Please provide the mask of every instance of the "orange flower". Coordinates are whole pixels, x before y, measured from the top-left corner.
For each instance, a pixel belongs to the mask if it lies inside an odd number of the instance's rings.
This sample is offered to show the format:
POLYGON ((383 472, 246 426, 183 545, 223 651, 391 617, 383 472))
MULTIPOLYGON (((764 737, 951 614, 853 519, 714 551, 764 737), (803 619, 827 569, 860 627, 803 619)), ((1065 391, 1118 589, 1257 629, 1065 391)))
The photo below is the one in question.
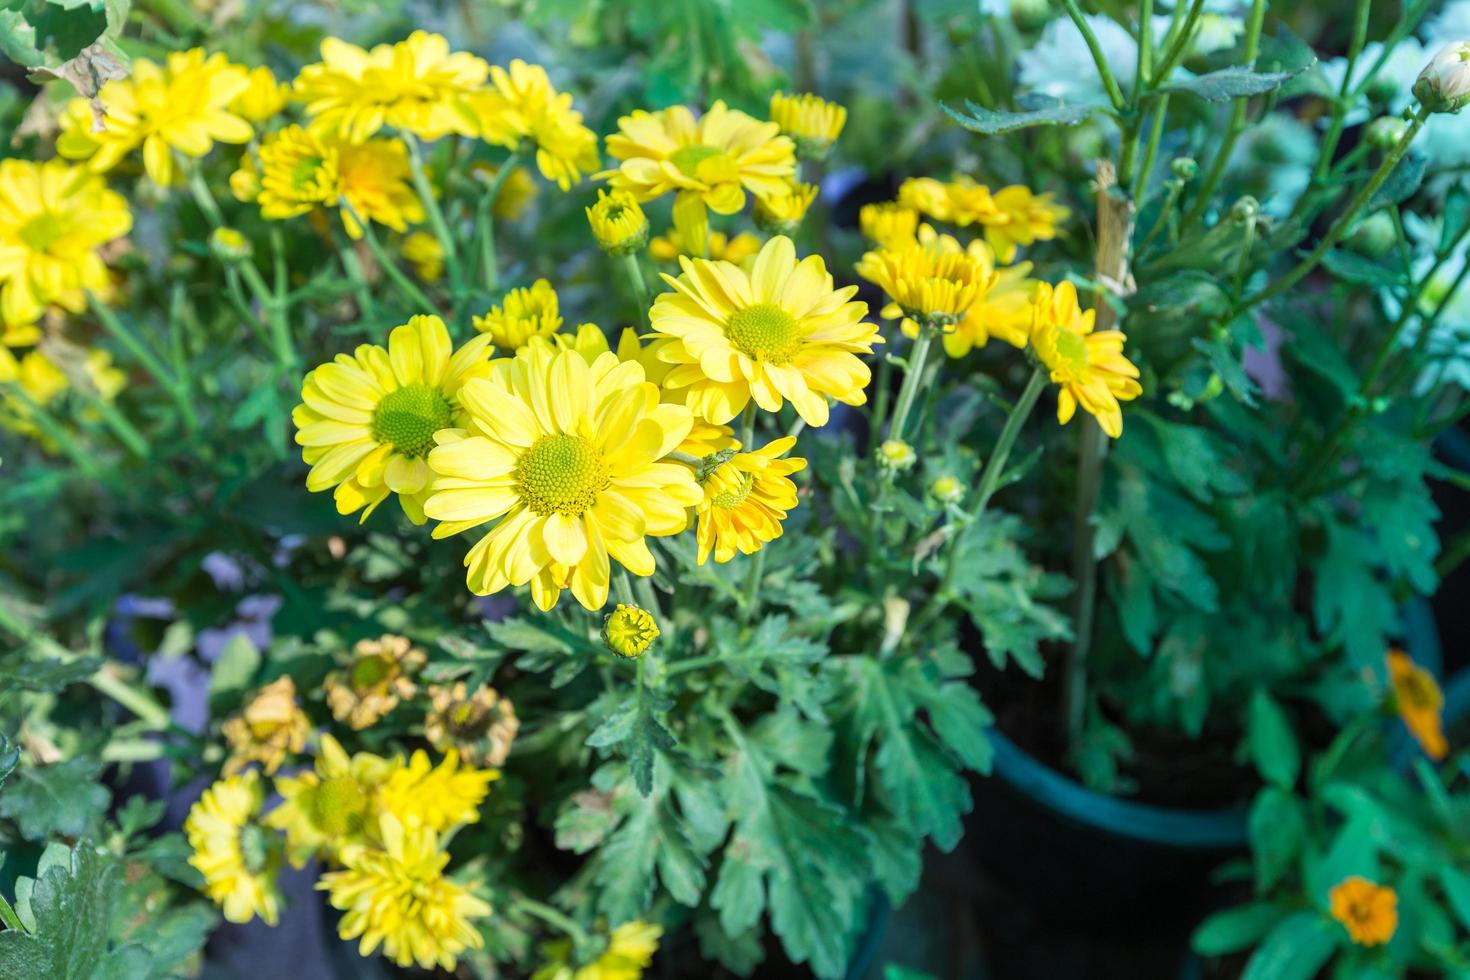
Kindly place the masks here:
POLYGON ((1352 876, 1337 884, 1329 894, 1331 915, 1344 926, 1354 943, 1367 947, 1384 944, 1393 936, 1398 923, 1397 896, 1392 888, 1381 886, 1361 876, 1352 876))
POLYGON ((1401 650, 1391 649, 1387 656, 1388 673, 1395 707, 1407 728, 1426 754, 1437 760, 1444 758, 1448 748, 1442 727, 1441 712, 1443 704, 1443 695, 1433 676, 1427 671, 1419 667, 1401 650))

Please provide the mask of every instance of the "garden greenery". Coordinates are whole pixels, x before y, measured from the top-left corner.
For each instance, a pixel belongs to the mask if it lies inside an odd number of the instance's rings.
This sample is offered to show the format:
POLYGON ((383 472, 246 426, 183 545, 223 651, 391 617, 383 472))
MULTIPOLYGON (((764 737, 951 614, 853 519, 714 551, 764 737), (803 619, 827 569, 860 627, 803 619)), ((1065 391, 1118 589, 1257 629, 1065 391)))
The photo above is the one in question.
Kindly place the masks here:
POLYGON ((1467 485, 1430 447, 1466 413, 1470 207, 1470 4, 1200 0, 1078 3, 787 0, 386 6, 0 0, 0 50, 16 64, 0 94, 8 157, 0 162, 0 733, 0 976, 193 976, 212 928, 290 915, 281 877, 302 868, 360 955, 478 976, 636 980, 657 956, 675 971, 752 973, 774 949, 821 977, 842 977, 882 898, 900 904, 917 889, 925 848, 954 849, 991 763, 991 724, 1096 791, 1155 800, 1161 753, 1222 777, 1170 788, 1185 806, 1249 806, 1251 858, 1226 867, 1244 901, 1209 918, 1193 939, 1201 954, 1248 954, 1248 977, 1470 975, 1470 794, 1434 667, 1405 636, 1405 608, 1470 553, 1470 539, 1440 549, 1430 484, 1467 485))

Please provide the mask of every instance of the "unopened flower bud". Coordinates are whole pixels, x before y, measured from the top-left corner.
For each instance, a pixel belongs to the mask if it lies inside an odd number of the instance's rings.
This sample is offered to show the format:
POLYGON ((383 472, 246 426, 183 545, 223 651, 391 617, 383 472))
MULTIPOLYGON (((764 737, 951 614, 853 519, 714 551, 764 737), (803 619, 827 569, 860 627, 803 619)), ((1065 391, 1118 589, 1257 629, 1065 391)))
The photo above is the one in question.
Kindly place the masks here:
POLYGON ((1414 86, 1413 93, 1420 103, 1433 112, 1456 113, 1470 102, 1470 42, 1459 41, 1443 46, 1421 73, 1414 86))
POLYGON ((1368 257, 1377 258, 1387 254, 1397 241, 1397 234, 1391 217, 1385 211, 1379 210, 1361 221, 1354 230, 1349 239, 1349 243, 1355 250, 1368 257))
POLYGON ((645 653, 661 632, 652 614, 638 606, 619 603, 604 621, 603 638, 606 645, 616 656, 626 659, 635 659, 645 653))
POLYGON ((903 440, 895 439, 887 439, 879 446, 878 463, 882 468, 897 471, 907 470, 913 466, 917 459, 916 453, 912 446, 903 440))
POLYGON ((1402 118, 1391 116, 1384 116, 1374 120, 1367 128, 1366 138, 1370 146, 1377 150, 1387 152, 1396 147, 1403 139, 1408 127, 1407 123, 1402 118))
POLYGON ((757 197, 753 216, 758 228, 769 234, 791 235, 795 233, 817 194, 817 186, 792 181, 788 183, 783 192, 765 197, 757 197))
POLYGON ((964 496, 964 486, 959 479, 951 475, 943 475, 933 480, 928 490, 934 498, 941 503, 946 504, 958 503, 964 496))
POLYGON ((1197 176, 1199 168, 1196 160, 1191 157, 1179 157, 1172 161, 1170 167, 1172 175, 1179 180, 1186 181, 1192 180, 1197 176))
POLYGON ((646 217, 636 199, 626 191, 599 191, 598 202, 585 210, 589 223, 600 247, 610 255, 623 256, 638 252, 647 245, 649 234, 649 225, 646 217))
POLYGON ((1248 195, 1240 198, 1231 206, 1230 217, 1235 223, 1244 225, 1253 221, 1258 217, 1260 209, 1258 201, 1253 197, 1248 195))
POLYGON ((249 240, 238 230, 228 227, 220 227, 211 232, 208 241, 208 246, 212 255, 221 262, 228 265, 248 261, 253 256, 253 247, 249 240))

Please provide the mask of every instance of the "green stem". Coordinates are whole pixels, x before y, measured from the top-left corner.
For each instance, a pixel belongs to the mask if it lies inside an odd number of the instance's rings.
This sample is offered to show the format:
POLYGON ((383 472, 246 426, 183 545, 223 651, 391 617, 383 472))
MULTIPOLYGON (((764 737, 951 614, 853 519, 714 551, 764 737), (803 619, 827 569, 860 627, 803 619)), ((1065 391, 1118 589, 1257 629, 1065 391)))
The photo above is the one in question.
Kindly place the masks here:
POLYGON ((348 200, 344 196, 341 200, 342 206, 354 219, 362 230, 364 239, 380 266, 408 302, 420 312, 431 313, 436 311, 435 305, 419 287, 413 283, 386 252, 379 241, 373 227, 358 215, 348 200))
POLYGON ((4 383, 3 388, 26 409, 26 419, 34 424, 39 433, 51 442, 76 465, 81 472, 90 479, 100 481, 103 475, 91 455, 83 450, 71 436, 66 427, 41 405, 31 398, 18 383, 4 383))
POLYGON ((914 343, 905 367, 905 377, 894 410, 888 433, 888 439, 903 440, 906 421, 918 391, 929 351, 936 328, 920 322, 914 343))
POLYGON ((747 452, 752 452, 757 448, 754 443, 755 437, 755 425, 759 407, 752 396, 747 405, 742 416, 741 431, 741 450, 747 452))
POLYGON ((16 931, 23 935, 27 932, 9 902, 0 893, 0 923, 3 923, 7 931, 16 931))
POLYGON ((421 147, 416 137, 403 130, 400 135, 407 146, 412 180, 416 190, 423 203, 430 227, 442 247, 452 295, 458 296, 462 288, 462 275, 456 246, 425 170, 421 147))
POLYGON ((1091 54, 1104 87, 1115 110, 1121 113, 1126 109, 1127 103, 1095 35, 1075 0, 1063 0, 1063 5, 1081 34, 1091 54))
MULTIPOLYGON (((1184 57, 1193 38, 1194 31, 1205 5, 1205 0, 1193 0, 1181 27, 1174 34, 1173 39, 1162 59, 1159 60, 1154 77, 1165 82, 1173 70, 1184 57)), ((1180 5, 1176 2, 1176 11, 1180 9, 1180 5)))
MULTIPOLYGON (((1249 96, 1235 99, 1227 129, 1210 169, 1198 189, 1196 202, 1184 218, 1184 226, 1188 226, 1202 218, 1209 206, 1215 190, 1228 167, 1233 150, 1243 128, 1250 101, 1249 96)), ((1251 11, 1248 18, 1243 50, 1245 65, 1253 66, 1259 50, 1259 42, 1265 14, 1265 0, 1253 0, 1251 11)))
POLYGON ((147 440, 117 409, 114 405, 98 395, 82 391, 81 395, 88 406, 97 412, 107 426, 123 445, 139 459, 147 460, 151 453, 151 448, 147 440))
POLYGON ((890 387, 892 368, 892 362, 886 353, 880 353, 876 385, 876 389, 870 421, 869 443, 870 454, 875 451, 881 439, 890 399, 890 387))
POLYGON ((1169 94, 1165 93, 1160 96, 1154 109, 1154 117, 1143 161, 1134 177, 1131 196, 1134 201, 1141 203, 1145 185, 1155 164, 1165 125, 1169 103, 1169 94))
POLYGON ((250 260, 239 264, 242 276, 264 311, 271 335, 271 345, 277 361, 283 372, 289 373, 296 368, 297 356, 292 338, 283 296, 265 282, 264 278, 250 260))
POLYGON ((477 212, 477 232, 485 291, 494 294, 499 290, 499 271, 494 232, 494 207, 505 181, 524 158, 526 143, 516 148, 501 166, 485 195, 480 200, 477 212))
POLYGON ((638 255, 634 253, 628 253, 621 257, 623 267, 633 289, 634 297, 639 313, 640 322, 645 329, 649 329, 650 297, 648 286, 643 274, 638 255))
POLYGON ((585 944, 588 940, 588 934, 573 918, 549 905, 538 901, 518 893, 512 893, 512 903, 516 908, 552 926, 572 938, 575 944, 585 944))
POLYGON ((665 668, 665 676, 672 676, 714 665, 721 663, 725 658, 723 654, 708 654, 671 662, 665 668))
POLYGON ((915 622, 915 630, 933 620, 948 600, 958 573, 963 542, 970 528, 976 525, 983 516, 993 495, 1000 484, 1009 455, 1020 432, 1048 381, 1047 372, 1038 367, 1033 370, 1025 388, 1009 413, 989 459, 982 473, 976 499, 967 519, 959 527, 948 546, 949 550, 940 583, 931 596, 925 608, 915 622))
POLYGON ((1090 651, 1096 605, 1097 563, 1095 552, 1095 528, 1092 522, 1100 492, 1103 463, 1109 445, 1101 429, 1090 416, 1082 420, 1078 459, 1078 475, 1074 512, 1074 528, 1072 561, 1076 592, 1074 602, 1074 641, 1068 651, 1063 682, 1063 705, 1069 746, 1076 748, 1083 728, 1087 699, 1087 675, 1086 666, 1090 651))
POLYGON ((94 294, 89 293, 88 298, 93 312, 102 328, 149 372, 159 384, 171 389, 176 386, 177 380, 158 355, 139 337, 130 330, 113 311, 94 294))
POLYGON ((743 623, 749 623, 757 616, 760 606, 760 591, 764 575, 765 548, 763 547, 749 557, 750 563, 745 590, 745 600, 741 618, 743 623))
POLYGON ((1140 0, 1139 32, 1134 92, 1135 104, 1139 92, 1145 91, 1152 79, 1153 61, 1153 0, 1140 0))

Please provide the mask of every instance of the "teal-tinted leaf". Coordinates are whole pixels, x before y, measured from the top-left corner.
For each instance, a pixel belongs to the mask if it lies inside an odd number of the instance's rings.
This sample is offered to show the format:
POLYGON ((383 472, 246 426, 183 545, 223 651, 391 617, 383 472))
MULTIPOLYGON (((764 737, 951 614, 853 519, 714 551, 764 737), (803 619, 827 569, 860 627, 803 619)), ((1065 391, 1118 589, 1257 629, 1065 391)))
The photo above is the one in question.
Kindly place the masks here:
POLYGON ((1387 263, 1341 249, 1333 249, 1324 254, 1322 265, 1339 280, 1353 284, 1385 289, 1396 288, 1404 284, 1402 266, 1396 263, 1387 263))
POLYGON ((1243 67, 1233 67, 1181 79, 1162 87, 1161 91, 1189 94, 1213 102, 1225 102, 1236 98, 1260 95, 1274 90, 1301 73, 1306 68, 1300 68, 1284 72, 1255 72, 1243 67))
POLYGON ((1307 830, 1306 818, 1301 803, 1289 792, 1269 786, 1258 794, 1249 814, 1248 827, 1256 875, 1256 884, 1259 891, 1268 891, 1283 877, 1304 846, 1307 830))
POLYGON ((110 792, 96 781, 101 771, 101 762, 80 757, 46 766, 19 768, 0 792, 0 816, 16 821, 24 838, 41 841, 53 834, 75 838, 88 832, 106 809, 110 799, 110 792))
POLYGON ((0 789, 3 789, 6 780, 17 766, 20 758, 20 750, 18 746, 11 742, 6 735, 0 732, 0 789))
POLYGON ((964 128, 985 135, 997 135, 1024 128, 1041 125, 1055 125, 1070 126, 1079 124, 1090 116, 1095 109, 1091 106, 1056 104, 1029 111, 1009 112, 991 110, 966 99, 964 111, 958 110, 949 104, 941 103, 941 109, 964 128))
POLYGON ((1371 211, 1384 206, 1399 204, 1414 194, 1422 183, 1429 162, 1426 157, 1411 153, 1404 156, 1374 194, 1370 200, 1366 210, 1371 211))
POLYGON ((1211 368, 1221 379, 1234 398, 1248 405, 1255 405, 1259 389, 1255 382, 1246 374, 1241 359, 1228 339, 1208 339, 1195 338, 1190 342, 1194 348, 1205 355, 1211 368))
POLYGON ((1193 949, 1202 956, 1219 956, 1245 949, 1257 943, 1274 927, 1283 920, 1285 913, 1281 906, 1271 903, 1254 903, 1228 909, 1211 916, 1196 931, 1191 941, 1193 949))
POLYGON ((1301 911, 1284 920, 1271 932, 1247 964, 1241 980, 1312 980, 1346 937, 1340 926, 1314 911, 1301 911))
POLYGON ((1462 181, 1457 181, 1447 194, 1442 210, 1443 222, 1438 251, 1445 253, 1452 249, 1464 234, 1467 226, 1470 222, 1470 188, 1462 181))
POLYGON ((104 661, 99 657, 80 657, 76 659, 12 657, 0 662, 0 685, 38 692, 59 692, 72 684, 81 682, 92 676, 104 661))
POLYGON ((1330 642, 1343 642, 1354 667, 1380 664, 1396 619, 1392 596, 1382 587, 1376 572, 1376 556, 1372 542, 1357 527, 1333 523, 1328 525, 1327 552, 1317 566, 1318 574, 1314 599, 1314 612, 1318 628, 1330 642))
POLYGON ((1257 770, 1267 782, 1283 789, 1290 789, 1298 778, 1301 762, 1301 753, 1295 734, 1283 709, 1263 690, 1258 689, 1252 697, 1247 718, 1247 742, 1252 760, 1257 770))
POLYGON ((36 930, 30 932, 0 931, 0 976, 11 978, 45 978, 49 980, 105 980, 126 975, 116 972, 122 964, 138 969, 131 977, 150 976, 146 952, 140 962, 135 952, 107 949, 109 926, 119 883, 117 863, 84 841, 73 848, 67 866, 50 865, 36 880, 29 899, 36 930))
POLYGON ((1470 877, 1451 865, 1447 864, 1440 867, 1438 873, 1439 880, 1444 889, 1450 908, 1464 929, 1470 930, 1470 877))

